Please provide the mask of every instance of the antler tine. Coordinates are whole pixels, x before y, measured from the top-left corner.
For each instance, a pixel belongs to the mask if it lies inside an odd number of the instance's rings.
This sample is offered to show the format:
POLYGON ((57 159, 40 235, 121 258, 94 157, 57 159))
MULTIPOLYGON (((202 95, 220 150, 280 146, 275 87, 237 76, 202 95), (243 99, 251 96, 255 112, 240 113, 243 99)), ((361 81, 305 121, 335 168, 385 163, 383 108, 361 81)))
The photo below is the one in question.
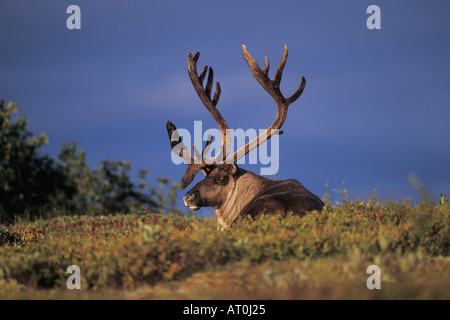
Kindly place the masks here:
POLYGON ((277 117, 270 127, 256 138, 237 151, 226 159, 227 163, 235 162, 244 156, 252 150, 271 138, 272 134, 281 134, 280 129, 285 121, 287 116, 288 106, 300 97, 306 85, 306 79, 302 76, 301 84, 293 95, 286 99, 280 91, 280 84, 283 71, 287 61, 288 51, 287 45, 285 45, 282 57, 272 80, 268 77, 269 65, 269 61, 267 57, 265 57, 265 66, 262 70, 258 65, 256 61, 247 50, 246 46, 242 44, 242 53, 245 60, 249 66, 252 73, 255 78, 274 100, 277 107, 277 117))
POLYGON ((209 69, 209 70, 207 82, 205 89, 205 92, 208 98, 211 99, 211 92, 213 83, 213 79, 214 75, 213 70, 210 66, 209 69))
POLYGON ((184 159, 188 165, 195 163, 195 159, 187 150, 189 149, 187 149, 178 133, 176 128, 174 124, 170 121, 168 121, 166 125, 167 130, 169 137, 171 149, 175 152, 175 147, 177 147, 178 151, 178 155, 184 159))
POLYGON ((212 103, 216 106, 219 100, 221 92, 221 88, 219 82, 216 82, 216 89, 213 99, 212 103))
POLYGON ((202 151, 202 158, 205 158, 207 154, 209 151, 211 143, 212 143, 213 137, 212 135, 209 135, 206 142, 204 149, 202 151))
POLYGON ((206 156, 209 151, 211 143, 212 143, 213 137, 212 135, 209 135, 207 139, 206 143, 201 153, 198 150, 195 145, 192 145, 192 149, 195 155, 195 157, 198 161, 199 164, 203 163, 203 158, 204 160, 206 156))
POLYGON ((263 73, 268 74, 269 69, 270 67, 268 58, 266 55, 265 60, 265 66, 262 70, 263 73))
POLYGON ((285 45, 282 57, 278 67, 275 73, 274 77, 272 81, 274 86, 279 87, 281 80, 282 74, 287 61, 288 51, 287 45, 285 45))
POLYGON ((302 94, 304 89, 306 85, 306 81, 304 77, 305 76, 301 76, 301 83, 296 91, 293 95, 286 99, 287 103, 290 104, 297 100, 301 95, 302 94))
POLYGON ((192 145, 192 149, 195 155, 195 158, 200 159, 202 159, 202 155, 195 146, 196 145, 192 145))
POLYGON ((208 72, 208 67, 209 66, 205 65, 200 74, 198 78, 199 78, 199 80, 203 85, 203 81, 206 75, 207 70, 208 72))

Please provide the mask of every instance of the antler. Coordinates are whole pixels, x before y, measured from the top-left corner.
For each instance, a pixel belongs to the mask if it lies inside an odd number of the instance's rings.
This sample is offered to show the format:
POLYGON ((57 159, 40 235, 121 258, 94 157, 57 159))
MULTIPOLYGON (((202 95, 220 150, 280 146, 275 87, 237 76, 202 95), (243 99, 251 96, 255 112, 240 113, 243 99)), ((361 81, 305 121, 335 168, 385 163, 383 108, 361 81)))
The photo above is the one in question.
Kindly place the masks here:
POLYGON ((306 82, 305 78, 302 76, 300 85, 293 95, 288 98, 284 97, 280 90, 280 84, 283 70, 287 61, 288 51, 287 45, 284 46, 284 51, 280 62, 272 80, 268 77, 269 67, 269 61, 267 57, 265 57, 265 66, 262 70, 255 60, 247 50, 245 45, 242 45, 242 53, 245 60, 248 64, 252 73, 255 78, 274 100, 277 107, 277 117, 270 127, 256 138, 237 151, 226 159, 226 163, 233 163, 243 157, 248 153, 269 139, 270 139, 273 134, 280 134, 283 132, 279 130, 285 121, 287 116, 288 106, 299 98, 305 88, 306 82))
MULTIPOLYGON (((184 159, 187 165, 186 171, 181 181, 180 185, 183 189, 190 184, 195 177, 199 171, 204 169, 205 165, 202 160, 203 155, 208 148, 211 141, 210 137, 202 153, 202 156, 198 156, 199 153, 193 144, 192 148, 197 157, 192 156, 188 151, 177 131, 175 125, 170 121, 168 121, 166 126, 170 141, 170 144, 173 151, 178 153, 178 155, 184 159)), ((205 175, 207 173, 204 171, 205 175)))
POLYGON ((220 97, 221 89, 219 82, 216 82, 216 88, 213 99, 211 101, 211 93, 213 82, 213 77, 214 75, 213 70, 210 66, 207 82, 205 88, 203 88, 203 83, 208 67, 206 64, 199 76, 197 72, 197 62, 201 54, 197 52, 194 57, 192 50, 188 56, 188 72, 192 83, 200 99, 211 114, 218 125, 222 135, 222 147, 220 152, 216 155, 215 159, 205 159, 205 163, 220 163, 224 161, 229 151, 231 138, 229 134, 229 128, 225 120, 216 107, 220 97))
POLYGON ((167 126, 171 147, 174 152, 178 152, 179 156, 186 160, 188 167, 183 177, 180 185, 183 188, 190 184, 200 170, 206 175, 210 170, 208 166, 213 163, 219 164, 235 162, 266 141, 274 134, 281 134, 280 129, 285 121, 287 116, 288 106, 299 98, 305 88, 306 80, 302 75, 300 85, 293 95, 288 98, 284 97, 280 90, 280 84, 283 70, 287 61, 288 49, 285 45, 283 54, 273 79, 270 79, 268 75, 269 69, 269 62, 267 57, 265 57, 265 66, 262 70, 243 44, 242 54, 248 64, 253 75, 256 79, 275 101, 277 108, 277 117, 270 127, 256 138, 227 158, 231 142, 231 137, 229 133, 229 127, 221 114, 216 107, 220 97, 221 90, 219 82, 216 82, 216 89, 213 97, 211 100, 211 92, 213 84, 213 69, 209 67, 208 79, 204 89, 203 84, 209 66, 205 66, 200 74, 197 73, 197 64, 200 54, 196 52, 195 57, 191 51, 188 56, 188 72, 193 85, 200 99, 211 114, 218 125, 222 135, 222 147, 214 159, 207 159, 205 158, 213 138, 209 136, 205 146, 201 153, 192 145, 195 157, 191 155, 178 134, 175 126, 172 122, 168 121, 167 126))
POLYGON ((214 163, 224 163, 229 151, 231 141, 231 137, 229 133, 229 128, 225 120, 216 107, 220 97, 221 90, 219 82, 216 82, 216 89, 213 97, 211 100, 211 92, 213 84, 213 69, 209 67, 208 79, 205 88, 203 88, 203 82, 208 69, 206 64, 199 76, 197 70, 197 62, 201 53, 196 53, 195 57, 191 51, 188 56, 188 73, 194 87, 200 99, 211 114, 218 125, 222 135, 222 146, 216 157, 207 159, 206 156, 212 142, 212 136, 209 136, 201 155, 193 144, 192 148, 196 157, 191 155, 179 136, 173 123, 168 120, 167 129, 172 149, 180 155, 185 161, 188 167, 182 179, 180 186, 184 188, 192 182, 198 172, 202 170, 205 175, 208 173, 208 165, 214 163))

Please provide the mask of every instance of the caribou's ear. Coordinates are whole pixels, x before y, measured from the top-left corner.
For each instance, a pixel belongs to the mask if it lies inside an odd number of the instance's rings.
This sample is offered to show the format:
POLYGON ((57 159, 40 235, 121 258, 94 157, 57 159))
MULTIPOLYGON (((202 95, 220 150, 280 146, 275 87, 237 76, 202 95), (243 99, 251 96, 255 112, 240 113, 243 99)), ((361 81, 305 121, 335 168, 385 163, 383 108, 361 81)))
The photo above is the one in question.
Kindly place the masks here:
POLYGON ((236 164, 233 163, 233 164, 228 165, 227 168, 228 172, 232 175, 234 175, 238 172, 238 168, 236 164))
POLYGON ((205 166, 201 169, 204 175, 206 176, 210 174, 215 167, 215 165, 209 165, 205 166))

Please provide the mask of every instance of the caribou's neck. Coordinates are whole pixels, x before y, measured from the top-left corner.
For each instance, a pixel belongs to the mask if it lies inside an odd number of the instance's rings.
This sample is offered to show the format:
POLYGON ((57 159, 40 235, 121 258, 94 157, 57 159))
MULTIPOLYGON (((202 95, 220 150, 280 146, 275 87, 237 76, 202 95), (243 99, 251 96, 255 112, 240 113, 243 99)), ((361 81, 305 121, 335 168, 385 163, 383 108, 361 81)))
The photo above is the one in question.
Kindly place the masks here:
POLYGON ((226 200, 219 208, 216 208, 215 213, 217 221, 221 230, 230 227, 233 221, 238 217, 242 210, 249 202, 253 200, 267 182, 268 178, 263 177, 243 169, 239 169, 240 171, 239 177, 236 181, 235 187, 226 200))

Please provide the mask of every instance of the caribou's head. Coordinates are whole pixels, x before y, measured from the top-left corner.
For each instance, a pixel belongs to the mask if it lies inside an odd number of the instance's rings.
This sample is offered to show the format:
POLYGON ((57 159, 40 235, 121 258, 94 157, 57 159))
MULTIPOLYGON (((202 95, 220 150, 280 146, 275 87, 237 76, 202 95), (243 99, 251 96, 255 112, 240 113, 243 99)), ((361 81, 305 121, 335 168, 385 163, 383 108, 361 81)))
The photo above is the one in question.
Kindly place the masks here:
POLYGON ((211 92, 213 85, 213 71, 210 66, 205 89, 203 83, 209 66, 204 67, 199 76, 197 72, 197 64, 200 54, 190 52, 188 56, 188 74, 199 97, 218 125, 222 138, 222 142, 220 150, 214 158, 206 158, 213 137, 209 137, 201 154, 194 145, 192 147, 195 157, 189 153, 177 131, 175 126, 171 121, 167 121, 167 129, 172 150, 185 160, 187 168, 179 186, 186 188, 193 180, 200 170, 206 177, 185 194, 184 201, 186 206, 196 211, 201 207, 220 207, 235 188, 236 181, 239 177, 240 171, 235 162, 276 134, 281 134, 280 129, 287 117, 288 106, 300 97, 306 84, 305 78, 302 76, 301 84, 291 97, 285 98, 279 88, 283 70, 287 60, 288 50, 285 45, 282 57, 273 79, 268 78, 269 62, 266 56, 265 61, 265 66, 262 70, 243 44, 242 54, 248 64, 253 75, 260 84, 275 101, 277 108, 277 117, 270 127, 253 140, 232 154, 228 155, 231 142, 230 130, 225 120, 217 108, 221 90, 219 82, 216 82, 216 89, 212 99, 211 92))
POLYGON ((187 192, 183 199, 186 206, 193 210, 197 210, 201 207, 208 207, 219 208, 226 200, 228 195, 232 193, 234 189, 239 176, 238 171, 238 167, 234 164, 219 164, 217 165, 212 165, 208 167, 209 172, 204 179, 195 185, 191 190, 187 192))

